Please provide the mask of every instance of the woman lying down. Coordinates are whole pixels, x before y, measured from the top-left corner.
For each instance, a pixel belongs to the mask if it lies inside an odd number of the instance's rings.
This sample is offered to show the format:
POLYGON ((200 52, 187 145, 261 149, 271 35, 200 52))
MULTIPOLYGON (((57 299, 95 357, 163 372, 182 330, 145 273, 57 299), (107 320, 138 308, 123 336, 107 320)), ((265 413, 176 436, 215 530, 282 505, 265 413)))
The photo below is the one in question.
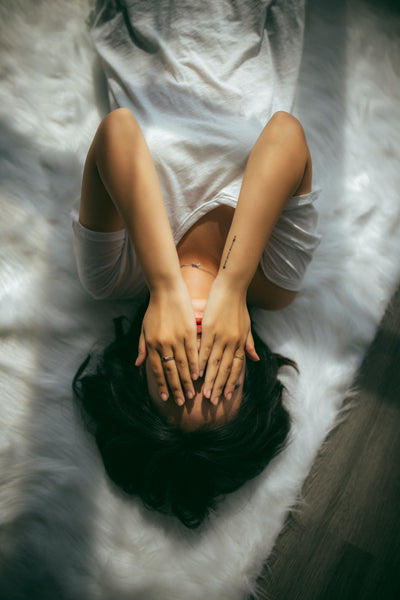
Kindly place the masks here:
POLYGON ((148 298, 125 331, 118 320, 115 340, 98 360, 87 358, 74 378, 74 390, 88 418, 109 477, 127 493, 140 496, 146 506, 177 517, 188 527, 198 527, 218 500, 261 472, 286 442, 291 420, 282 402, 283 386, 277 376, 282 365, 296 366, 291 360, 271 352, 252 328, 248 306, 277 311, 289 305, 295 298, 319 237, 315 232, 317 216, 313 203, 317 194, 312 188, 312 164, 303 129, 299 121, 285 111, 273 114, 249 154, 236 207, 220 201, 202 208, 194 203, 190 208, 193 223, 176 243, 172 233, 168 215, 178 209, 163 197, 153 158, 137 120, 130 110, 122 107, 109 113, 100 124, 88 154, 84 171, 79 219, 74 222, 75 252, 81 284, 95 298, 148 298))

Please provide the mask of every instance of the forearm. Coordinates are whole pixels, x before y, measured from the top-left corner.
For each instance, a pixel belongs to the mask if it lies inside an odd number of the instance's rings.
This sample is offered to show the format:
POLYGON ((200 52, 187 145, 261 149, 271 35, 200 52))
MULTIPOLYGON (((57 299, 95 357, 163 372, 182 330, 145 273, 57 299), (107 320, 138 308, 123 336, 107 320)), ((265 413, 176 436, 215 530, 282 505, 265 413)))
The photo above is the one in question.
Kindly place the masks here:
POLYGON ((107 121, 100 133, 103 137, 102 144, 96 145, 96 165, 100 176, 115 206, 120 214, 141 264, 148 285, 151 291, 164 287, 171 287, 181 280, 178 257, 154 164, 141 130, 132 116, 132 120, 124 121, 124 132, 118 131, 114 120, 113 127, 107 128, 107 121))
POLYGON ((238 202, 225 245, 217 279, 230 289, 245 294, 255 272, 265 246, 278 219, 288 200, 297 190, 304 176, 309 153, 300 124, 294 120, 290 124, 290 131, 285 131, 285 127, 267 126, 256 143, 249 157, 238 202))
POLYGON ((132 183, 131 194, 125 195, 125 202, 121 202, 119 208, 129 235, 132 241, 143 270, 150 291, 154 291, 160 288, 170 288, 181 280, 181 276, 176 248, 155 170, 146 164, 140 165, 140 159, 135 166, 137 170, 141 170, 141 177, 137 177, 132 183), (135 200, 131 200, 134 196, 135 200))

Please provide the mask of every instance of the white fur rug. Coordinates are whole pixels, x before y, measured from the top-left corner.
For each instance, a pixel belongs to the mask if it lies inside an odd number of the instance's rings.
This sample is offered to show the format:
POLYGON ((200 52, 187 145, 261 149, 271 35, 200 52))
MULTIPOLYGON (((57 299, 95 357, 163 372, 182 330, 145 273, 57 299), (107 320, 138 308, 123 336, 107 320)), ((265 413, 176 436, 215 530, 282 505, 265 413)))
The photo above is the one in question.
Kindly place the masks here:
POLYGON ((16 0, 0 3, 1 86, 0 119, 1 218, 0 327, 1 406, 0 411, 0 599, 147 600, 233 600, 247 597, 293 503, 327 432, 331 429, 359 365, 399 279, 400 233, 400 68, 400 12, 368 1, 327 1, 310 3, 304 54, 296 113, 305 125, 314 160, 314 172, 323 190, 319 203, 322 243, 307 276, 303 291, 292 306, 279 314, 256 313, 257 326, 272 347, 298 361, 301 377, 285 375, 290 393, 286 399, 294 420, 290 445, 261 476, 227 499, 209 523, 191 533, 173 520, 144 510, 138 501, 125 499, 109 486, 96 450, 73 407, 70 382, 80 361, 94 341, 111 335, 110 318, 128 309, 126 304, 94 302, 86 296, 77 280, 71 248, 72 236, 69 213, 73 200, 78 196, 84 156, 104 108, 101 80, 83 22, 88 12, 87 0, 16 0))

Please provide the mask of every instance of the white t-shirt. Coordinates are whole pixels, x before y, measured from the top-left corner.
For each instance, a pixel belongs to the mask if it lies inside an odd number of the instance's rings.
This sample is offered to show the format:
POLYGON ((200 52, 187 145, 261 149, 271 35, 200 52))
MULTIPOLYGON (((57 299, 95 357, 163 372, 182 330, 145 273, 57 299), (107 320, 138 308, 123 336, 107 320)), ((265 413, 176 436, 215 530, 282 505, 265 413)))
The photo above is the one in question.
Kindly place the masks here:
MULTIPOLYGON (((193 224, 212 209, 222 204, 236 206, 245 167, 250 151, 266 123, 278 109, 291 112, 302 53, 305 0, 99 0, 89 19, 89 26, 96 49, 101 58, 108 89, 110 108, 127 107, 132 110, 144 134, 155 164, 174 238, 177 243, 193 224)), ((312 204, 317 195, 313 193, 298 206, 308 204, 311 239, 307 237, 309 247, 317 244, 319 237, 313 236, 317 214, 312 204)))
POLYGON ((203 215, 221 201, 235 207, 247 158, 256 140, 273 113, 279 110, 291 111, 302 52, 304 16, 304 0, 288 0, 281 2, 266 0, 133 0, 103 1, 98 2, 89 20, 93 42, 102 59, 112 109, 122 106, 130 108, 139 122, 155 163, 175 240, 203 215))

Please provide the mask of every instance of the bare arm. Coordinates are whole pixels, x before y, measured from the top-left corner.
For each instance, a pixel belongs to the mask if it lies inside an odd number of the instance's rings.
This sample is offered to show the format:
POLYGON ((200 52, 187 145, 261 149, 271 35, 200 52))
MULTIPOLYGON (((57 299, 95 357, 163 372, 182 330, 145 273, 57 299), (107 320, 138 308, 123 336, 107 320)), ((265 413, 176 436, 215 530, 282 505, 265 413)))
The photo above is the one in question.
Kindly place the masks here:
MULTIPOLYGON (((148 285, 151 292, 168 286, 173 287, 180 278, 179 262, 158 179, 152 158, 142 133, 132 113, 127 109, 119 109, 109 114, 101 124, 94 140, 94 157, 100 177, 109 195, 118 211, 132 241, 141 264, 148 285)), ((84 217, 81 210, 80 218, 84 217)))
POLYGON ((256 359, 249 334, 250 320, 246 304, 247 290, 259 263, 264 248, 277 220, 290 197, 296 193, 302 193, 304 188, 311 185, 311 167, 307 169, 310 158, 302 127, 296 119, 286 113, 277 113, 266 126, 256 143, 249 157, 237 206, 227 238, 218 274, 211 291, 204 316, 199 362, 201 372, 208 361, 204 387, 205 395, 214 400, 223 392, 226 397, 232 392, 241 369, 241 360, 235 357, 242 356, 246 347, 250 358, 256 359))
POLYGON ((137 364, 142 364, 146 355, 146 346, 162 399, 168 398, 167 380, 177 402, 184 402, 183 387, 187 395, 194 392, 191 374, 198 374, 198 355, 195 319, 188 291, 182 279, 177 253, 154 164, 143 135, 132 113, 126 109, 120 109, 109 114, 101 123, 89 153, 85 169, 80 218, 83 225, 90 226, 96 219, 102 231, 102 216, 99 212, 99 195, 93 191, 97 184, 99 192, 104 185, 103 201, 104 227, 112 222, 115 229, 125 226, 141 264, 150 292, 150 303, 143 321, 143 330, 137 364), (173 356, 175 360, 162 364, 162 356, 173 356), (113 212, 114 206, 119 214, 113 212))

